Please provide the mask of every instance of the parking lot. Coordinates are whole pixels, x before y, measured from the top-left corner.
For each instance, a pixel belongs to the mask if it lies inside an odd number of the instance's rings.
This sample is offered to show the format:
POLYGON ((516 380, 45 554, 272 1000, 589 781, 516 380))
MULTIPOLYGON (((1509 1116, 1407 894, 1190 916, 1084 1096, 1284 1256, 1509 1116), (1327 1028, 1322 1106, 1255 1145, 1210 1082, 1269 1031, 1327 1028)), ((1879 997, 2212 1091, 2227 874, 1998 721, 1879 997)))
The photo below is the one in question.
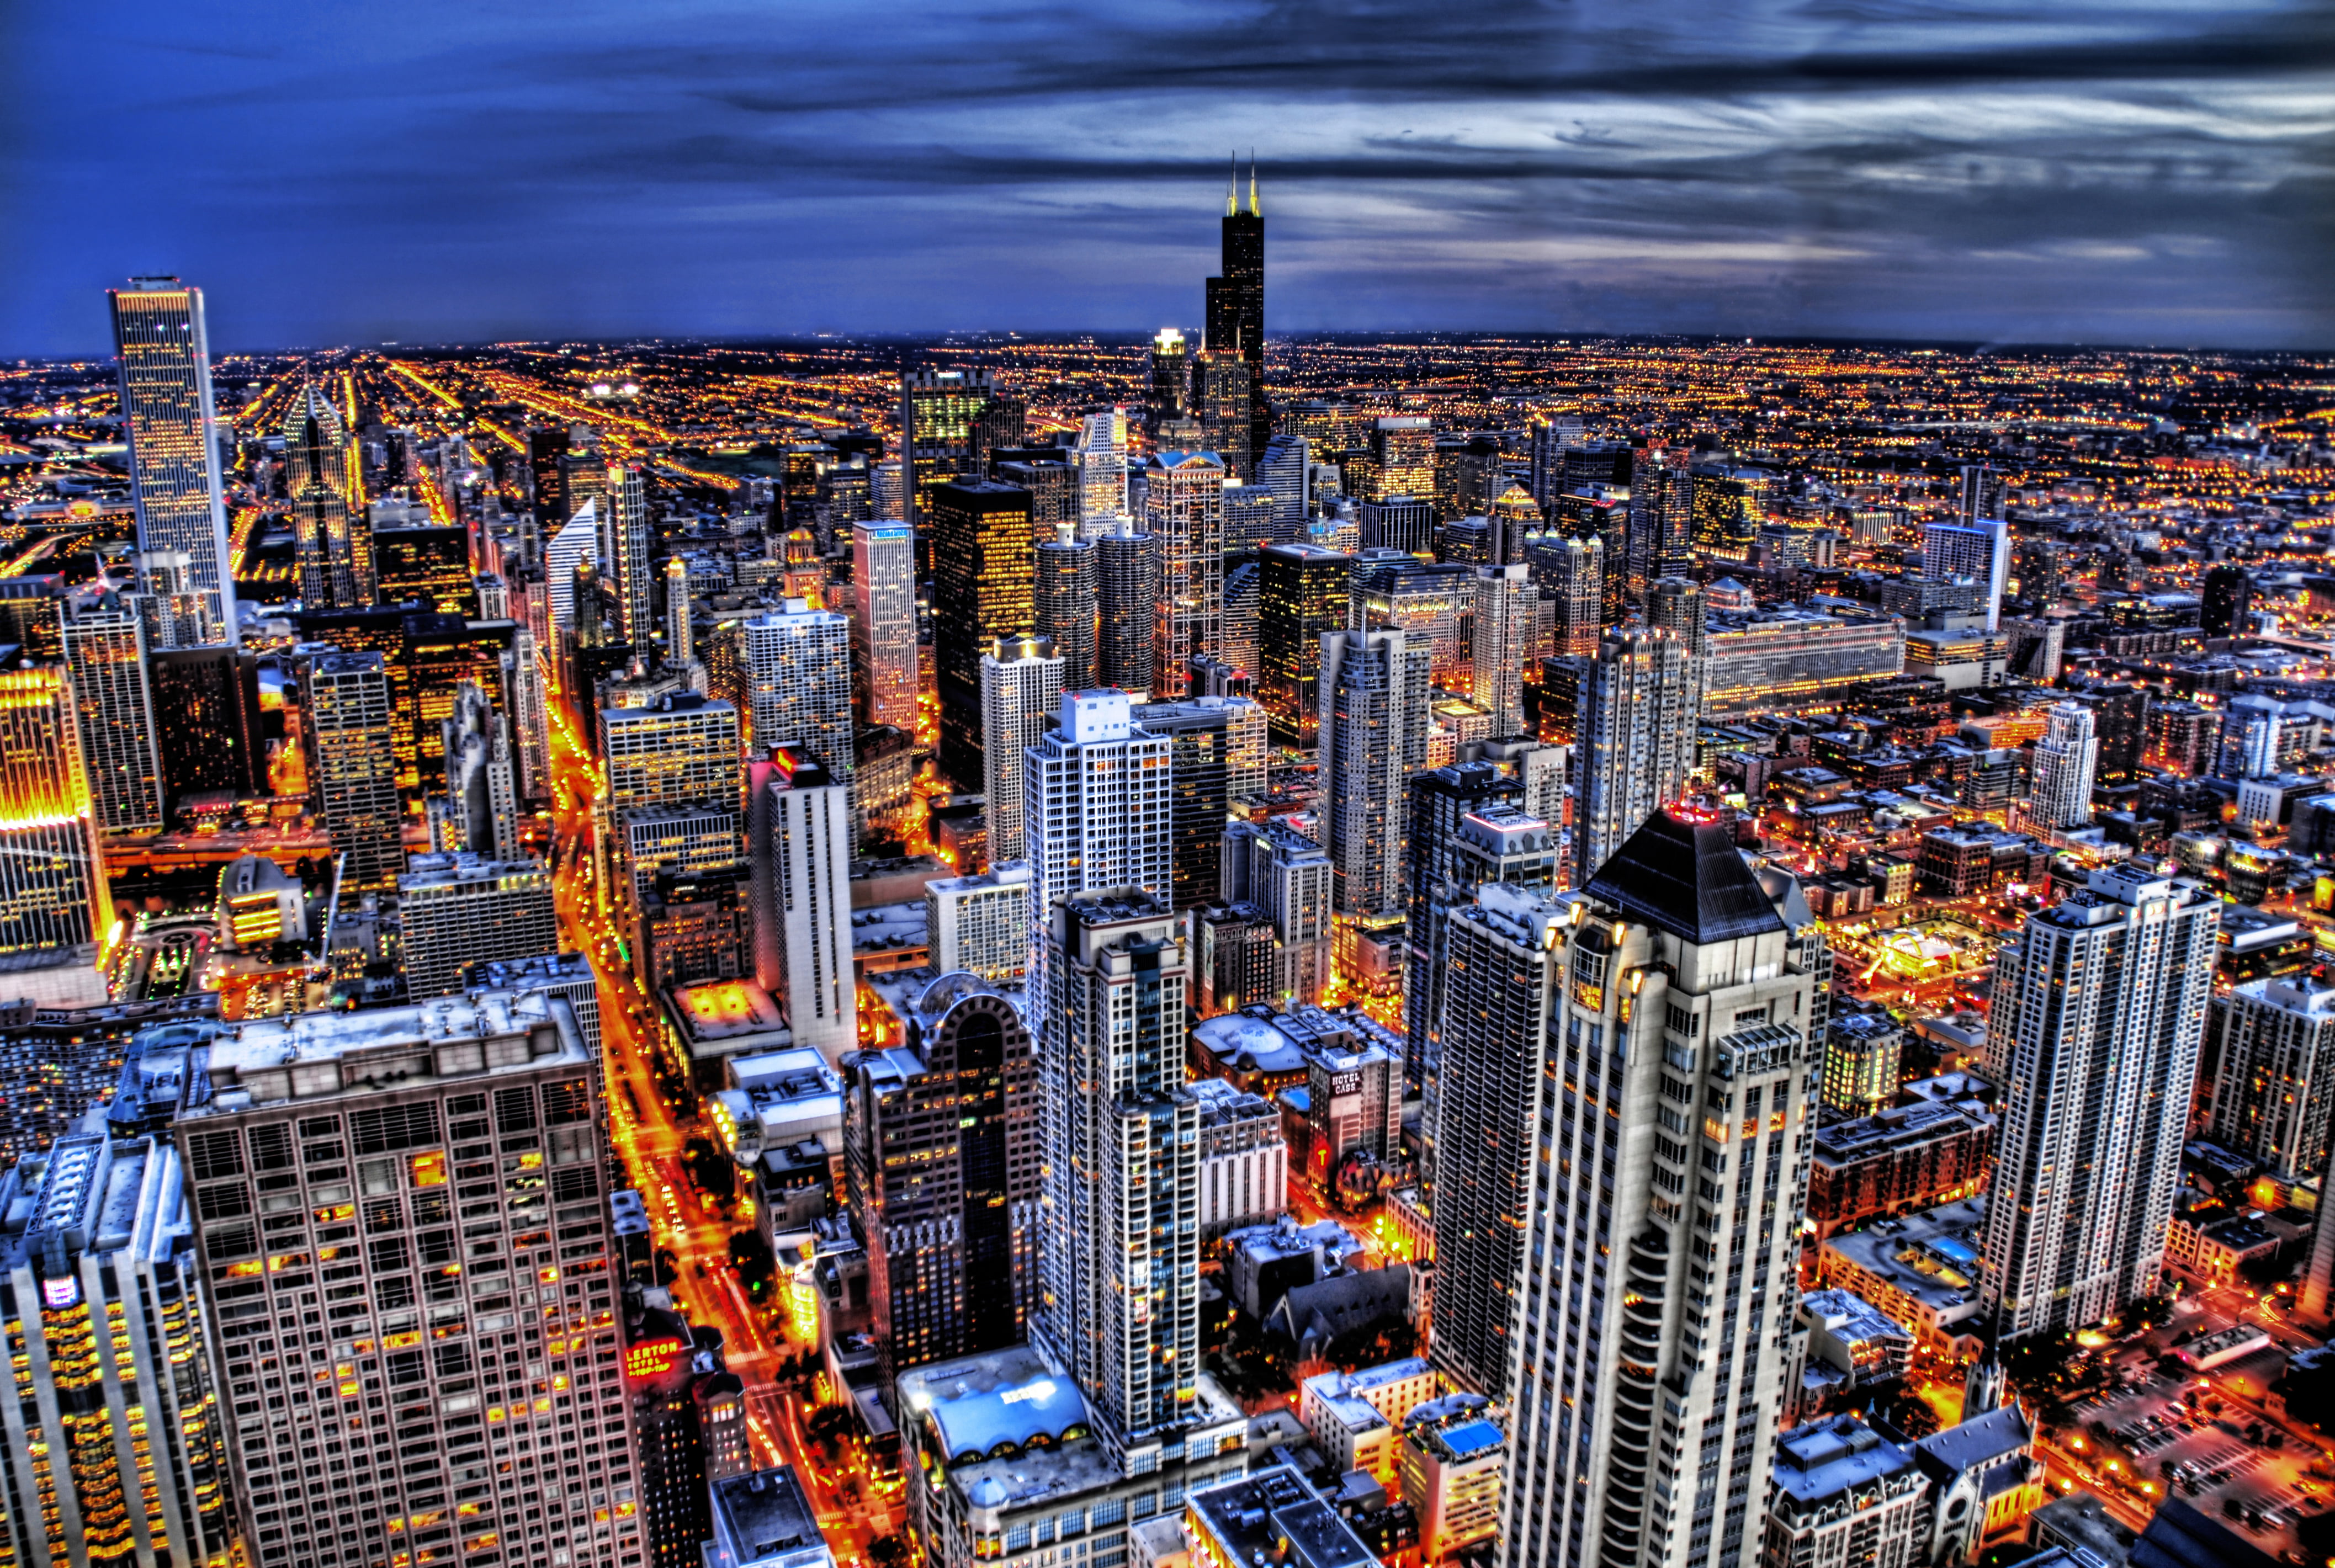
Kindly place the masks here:
POLYGON ((2275 1558, 2299 1553, 2296 1523, 2335 1505, 2335 1489, 2324 1455, 2229 1396, 2234 1387, 2260 1389, 2277 1377, 2282 1353, 2267 1349, 2243 1360, 2179 1379, 2162 1374, 2151 1360, 2136 1357, 2122 1370, 2117 1388, 2074 1406, 2091 1463, 2104 1486, 2137 1494, 2143 1504, 2178 1495, 2275 1558))

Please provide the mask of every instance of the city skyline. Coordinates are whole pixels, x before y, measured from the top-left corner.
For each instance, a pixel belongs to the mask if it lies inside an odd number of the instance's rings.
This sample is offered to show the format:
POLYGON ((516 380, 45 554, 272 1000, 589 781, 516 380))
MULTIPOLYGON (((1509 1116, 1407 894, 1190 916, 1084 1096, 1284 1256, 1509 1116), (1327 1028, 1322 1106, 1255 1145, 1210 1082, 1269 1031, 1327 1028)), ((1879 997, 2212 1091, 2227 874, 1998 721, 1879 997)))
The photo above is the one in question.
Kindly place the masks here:
POLYGON ((1887 8, 1826 15, 1670 5, 1601 24, 1488 4, 1341 15, 1201 3, 1175 12, 1088 11, 1074 28, 1035 8, 987 18, 978 51, 965 23, 937 10, 898 18, 904 47, 869 51, 861 17, 837 6, 760 21, 715 11, 574 15, 555 31, 424 6, 399 29, 315 11, 195 32, 160 13, 104 32, 64 15, 28 22, 19 41, 30 93, 8 160, 19 197, 39 209, 96 184, 120 192, 129 226, 44 225, 0 259, 0 353, 70 355, 102 344, 85 297, 127 271, 178 272, 213 291, 218 343, 237 350, 350 342, 1088 330, 1202 322, 1189 292, 1210 237, 1181 220, 1220 201, 1227 155, 1257 156, 1275 236, 1274 331, 1452 329, 2321 347, 2335 341, 2322 278, 2323 115, 2303 85, 2330 58, 2326 22, 2282 6, 2057 7, 2048 18, 1887 8), (101 67, 118 92, 117 111, 94 124, 48 98, 101 67), (258 137, 279 151, 258 187, 225 150, 258 137))

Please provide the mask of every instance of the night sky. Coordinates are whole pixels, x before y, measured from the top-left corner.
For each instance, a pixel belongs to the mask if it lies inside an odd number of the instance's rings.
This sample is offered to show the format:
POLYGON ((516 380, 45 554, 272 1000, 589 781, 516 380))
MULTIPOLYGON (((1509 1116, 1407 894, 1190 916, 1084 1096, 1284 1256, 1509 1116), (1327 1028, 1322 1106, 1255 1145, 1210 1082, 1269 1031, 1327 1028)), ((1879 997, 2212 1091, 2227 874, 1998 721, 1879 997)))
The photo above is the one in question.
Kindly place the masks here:
POLYGON ((2335 6, 2144 0, 1808 0, 1808 4, 1485 0, 1089 0, 1061 5, 509 3, 35 5, 0 8, 0 355, 105 350, 104 287, 132 272, 177 272, 207 288, 216 349, 524 337, 999 330, 1138 332, 1197 323, 1230 150, 1257 150, 1268 226, 1268 326, 1274 331, 1469 328, 2335 347, 2335 6))

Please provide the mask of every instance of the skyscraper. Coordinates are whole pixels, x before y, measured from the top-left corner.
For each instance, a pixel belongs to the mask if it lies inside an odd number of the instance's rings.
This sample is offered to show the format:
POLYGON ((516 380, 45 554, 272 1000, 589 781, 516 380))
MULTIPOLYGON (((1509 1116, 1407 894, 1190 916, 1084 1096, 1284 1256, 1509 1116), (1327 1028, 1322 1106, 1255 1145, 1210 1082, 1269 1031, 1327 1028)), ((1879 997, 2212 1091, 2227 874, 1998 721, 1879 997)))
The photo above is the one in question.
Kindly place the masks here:
MULTIPOLYGON (((1210 656, 1253 683, 1259 669, 1260 567, 1256 561, 1243 561, 1226 571, 1219 637, 1210 656)), ((1187 691, 1197 690, 1187 682, 1187 691)))
POLYGON ((52 665, 0 672, 0 957, 23 966, 30 954, 44 953, 57 964, 77 963, 102 997, 103 982, 92 973, 98 943, 111 924, 111 904, 98 840, 81 779, 73 705, 63 671, 52 665))
POLYGON ((1222 223, 1220 275, 1207 280, 1205 291, 1204 348, 1212 353, 1238 354, 1245 363, 1244 388, 1252 410, 1240 448, 1245 456, 1263 453, 1272 432, 1272 413, 1264 379, 1264 233, 1254 161, 1245 210, 1238 198, 1236 164, 1234 188, 1228 189, 1226 211, 1222 223))
POLYGON ((18 1162, 0 1186, 0 1287, 6 1292, 25 1394, 5 1413, 5 1555, 15 1563, 160 1563, 222 1568, 237 1560, 220 1424, 228 1401, 211 1379, 219 1325, 206 1321, 206 1305, 235 1286, 203 1288, 194 1257, 195 1205, 177 1151, 166 1142, 79 1133, 18 1162))
POLYGON ((1092 542, 1067 537, 1038 544, 1033 606, 1035 634, 1051 643, 1063 663, 1064 689, 1080 690, 1096 684, 1096 657, 1100 612, 1098 547, 1092 542))
POLYGON ((854 1215, 866 1239, 876 1331, 896 1368, 1001 1349, 1023 1341, 1038 1302, 1038 1239, 1042 1231, 1036 1059, 1030 1032, 1013 1004, 977 975, 945 972, 920 992, 904 1012, 907 1039, 897 1048, 856 1052, 847 1060, 844 1137, 854 1215))
POLYGON ((550 870, 533 858, 501 861, 486 855, 465 853, 414 856, 397 882, 403 961, 409 996, 417 1001, 461 990, 472 964, 524 958, 558 951, 559 940, 550 870))
POLYGON ((1116 407, 1085 416, 1076 450, 1080 518, 1118 516, 1127 511, 1128 426, 1125 411, 1116 407))
POLYGON ((1525 729, 1523 694, 1525 666, 1534 645, 1539 595, 1525 565, 1477 567, 1472 667, 1474 700, 1491 713, 1491 729, 1496 735, 1516 734, 1525 729))
POLYGON ((1576 739, 1578 799, 1574 828, 1575 886, 1581 886, 1660 808, 1680 798, 1695 762, 1694 661, 1683 643, 1666 632, 1616 627, 1604 637, 1587 673, 1576 739))
POLYGON ((1414 1088, 1422 1082, 1440 1020, 1439 962, 1435 957, 1436 910, 1464 904, 1473 897, 1479 884, 1464 877, 1458 856, 1460 824, 1473 813, 1516 807, 1524 796, 1523 783, 1491 763, 1479 760, 1439 767, 1409 778, 1404 803, 1410 849, 1405 865, 1407 932, 1409 936, 1405 988, 1406 1076, 1414 1088))
POLYGON ((1266 489, 1275 498, 1274 522, 1271 537, 1278 542, 1293 542, 1302 538, 1311 503, 1310 444, 1305 436, 1292 434, 1274 438, 1260 452, 1253 482, 1266 489))
POLYGON ((2080 827, 2090 822, 2092 792, 2099 747, 2092 711, 2078 703, 2061 702, 2051 709, 2046 734, 2036 742, 2030 801, 2030 820, 2045 828, 2061 829, 2080 827))
POLYGON ((1155 535, 1129 530, 1098 532, 1093 538, 1097 566, 1099 619, 1096 683, 1143 696, 1157 686, 1157 621, 1163 602, 1161 542, 1155 535))
POLYGON ((1237 350, 1203 348, 1193 364, 1193 404, 1200 432, 1200 445, 1220 460, 1231 482, 1243 483, 1252 473, 1250 378, 1253 369, 1237 350))
POLYGON ((162 827, 164 802, 147 666, 148 650, 141 619, 120 595, 76 595, 62 605, 62 637, 75 714, 77 737, 97 828, 103 832, 151 832, 162 827))
POLYGON ((1171 889, 1171 741, 1135 726, 1131 703, 1124 692, 1102 689, 1062 694, 1059 721, 1023 751, 1024 857, 1030 869, 1028 888, 1032 1008, 1041 1021, 1042 1049, 1052 1049, 1045 965, 1052 946, 1047 937, 1055 905, 1071 895, 1100 887, 1135 887, 1165 898, 1171 889))
POLYGON ((1182 702, 1147 703, 1139 718, 1144 731, 1170 740, 1170 902, 1180 911, 1220 903, 1222 841, 1228 818, 1238 801, 1263 795, 1266 780, 1264 714, 1253 699, 1204 696, 1182 702))
POLYGON ((2003 518, 2008 498, 2005 477, 2001 471, 1987 465, 1966 465, 1960 469, 1960 515, 1964 524, 1974 525, 2003 518))
POLYGON ((1335 907, 1344 915, 1373 915, 1402 907, 1410 846, 1405 808, 1406 785, 1425 766, 1429 663, 1428 653, 1399 631, 1325 634, 1322 640, 1318 728, 1319 780, 1323 844, 1333 866, 1335 907))
POLYGON ((1270 820, 1259 826, 1239 821, 1226 828, 1223 873, 1225 896, 1256 907, 1271 925, 1274 938, 1273 996, 1283 1010, 1320 1003, 1331 980, 1333 937, 1332 915, 1333 877, 1331 865, 1320 844, 1284 821, 1270 820))
POLYGON ((1040 1053, 1047 1244, 1041 1253, 1045 1300, 1033 1327, 1094 1412, 1103 1442, 1129 1470, 1157 1464, 1190 1412, 1200 1370, 1197 1197, 1199 1104, 1183 1085, 1189 959, 1182 919, 1163 900, 1135 886, 1071 895, 1049 910, 1047 1048, 1040 1053))
POLYGON ((2101 1321, 2155 1287, 2160 1271, 2215 963, 2219 903, 2198 885, 2157 875, 2150 863, 2131 861, 2091 871, 2087 886, 2027 920, 2020 937, 1998 953, 1987 1054, 2004 1087, 1998 1157, 1988 1199, 1979 1301, 2000 1340, 2066 1332, 2101 1321))
POLYGON ((1154 696, 1177 697, 1187 690, 1192 656, 1215 652, 1220 644, 1224 571, 1222 508, 1226 466, 1214 453, 1171 451, 1154 452, 1146 468, 1145 529, 1159 542, 1160 568, 1151 688, 1154 696))
POLYGON ((1723 827, 1662 813, 1648 820, 1606 863, 1581 897, 1535 906, 1489 889, 1470 933, 1492 964, 1469 964, 1447 1004, 1437 1353, 1446 1366, 1498 1368, 1513 1405, 1501 1523, 1504 1562, 1750 1566, 1761 1548, 1760 1509, 1794 1346, 1797 1242, 1807 1191, 1805 1144, 1814 1119, 1811 1041, 1823 1038, 1832 956, 1789 878, 1749 871, 1723 827), (1512 1298, 1457 1311, 1443 1240, 1447 1211, 1487 1250, 1513 1247, 1512 1298))
POLYGON ((344 907, 354 907, 363 893, 392 893, 403 865, 402 811, 397 783, 393 709, 388 668, 381 653, 328 651, 309 658, 305 666, 303 690, 309 788, 318 819, 340 857, 340 892, 344 907))
POLYGON ((1598 538, 1547 537, 1538 550, 1538 571, 1553 603, 1553 651, 1556 656, 1584 658, 1594 655, 1606 623, 1603 611, 1603 591, 1606 575, 1603 545, 1598 538))
POLYGON ((208 620, 222 641, 237 641, 237 626, 221 478, 202 293, 173 277, 132 277, 129 288, 109 291, 119 361, 121 410, 129 449, 140 550, 184 553, 192 586, 209 599, 208 620))
POLYGON ((856 670, 864 685, 863 715, 867 728, 890 725, 912 731, 916 729, 919 685, 914 539, 904 522, 858 522, 852 526, 853 584, 852 644, 856 670))
POLYGON ((284 430, 286 480, 292 508, 302 602, 311 608, 362 607, 374 603, 374 568, 370 520, 363 492, 362 472, 355 444, 329 398, 312 382, 292 402, 284 430))
MULTIPOLYGON (((2246 568, 2231 563, 2211 567, 2204 576, 2200 628, 2206 636, 2244 636, 2253 630, 2252 608, 2253 595, 2253 580, 2246 568)), ((2025 596, 2034 598, 2041 595, 2029 592, 2025 596)))
POLYGON ((234 1400, 228 1446, 244 1541, 254 1568, 349 1568, 420 1549, 471 1554, 531 1539, 578 1568, 618 1568, 640 1562, 637 1471, 621 1384, 611 1218, 604 1185, 599 1067, 566 999, 543 991, 444 997, 414 1006, 247 1021, 209 1040, 207 1071, 191 1075, 171 1129, 191 1180, 198 1259, 218 1310, 221 1404, 234 1400), (467 1331, 438 1336, 459 1315, 467 1331))
POLYGON ((993 865, 1022 858, 1025 840, 1022 786, 1023 750, 1037 742, 1046 721, 1059 711, 1064 683, 1064 663, 1042 636, 1000 638, 981 659, 983 769, 988 858, 993 865))
POLYGON ((788 599, 781 608, 746 619, 740 630, 741 658, 751 703, 748 747, 759 755, 780 745, 819 761, 838 782, 849 786, 854 771, 850 627, 843 615, 809 607, 803 599, 788 599))
POLYGON ((1190 412, 1191 379, 1188 349, 1182 333, 1174 327, 1163 327, 1156 334, 1150 346, 1145 413, 1148 442, 1154 449, 1178 443, 1190 412))
POLYGON ((2001 606, 2010 565, 2010 540, 2007 525, 1997 513, 1965 523, 1931 523, 1924 527, 1923 537, 1923 564, 1924 579, 1933 583, 1968 583, 1982 594, 1987 632, 1992 633, 2000 629, 2001 606))
POLYGON ((980 479, 983 457, 976 450, 976 429, 997 392, 987 369, 944 370, 925 366, 902 373, 899 413, 906 521, 918 538, 919 569, 929 569, 940 558, 933 551, 927 513, 934 488, 952 480, 980 479))
POLYGON ((1303 544, 1277 544, 1259 552, 1257 691, 1275 743, 1306 750, 1316 744, 1319 726, 1319 684, 1323 633, 1343 631, 1347 622, 1352 561, 1348 555, 1303 544))
POLYGON ((605 483, 605 542, 601 556, 615 595, 619 639, 632 647, 636 656, 648 656, 653 634, 651 546, 653 532, 642 472, 637 464, 615 463, 606 469, 605 483))
POLYGON ((752 814, 756 978, 774 996, 784 996, 794 1045, 817 1049, 831 1066, 857 1043, 856 982, 852 961, 849 872, 851 828, 848 790, 813 760, 791 759, 781 751, 774 764, 757 764, 752 814))
POLYGON ((940 712, 939 763, 944 773, 968 789, 982 779, 980 658, 998 639, 1028 633, 1034 622, 1033 557, 1028 491, 986 481, 942 482, 930 491, 928 534, 934 552, 934 659, 940 712))
POLYGON ((519 857, 518 773, 508 722, 496 711, 486 691, 467 682, 458 689, 452 711, 441 727, 446 780, 443 813, 448 841, 435 847, 485 856, 494 860, 519 857))
MULTIPOLYGON (((687 559, 676 555, 667 560, 665 570, 665 645, 664 662, 666 668, 702 679, 702 674, 693 670, 695 661, 693 596, 689 586, 687 559)), ((855 634, 858 624, 855 620, 855 634)))
POLYGON ((2261 1163, 2277 1181, 2302 1181, 2329 1169, 2331 1112, 2335 1112, 2335 987, 2301 974, 2242 982, 2213 1003, 2215 1073, 2211 1093, 2210 1136, 2224 1147, 2261 1163))
POLYGON ((1434 493, 1435 443, 1431 420, 1419 416, 1383 416, 1374 420, 1370 434, 1370 474, 1361 499, 1382 502, 1398 497, 1430 503, 1434 493))

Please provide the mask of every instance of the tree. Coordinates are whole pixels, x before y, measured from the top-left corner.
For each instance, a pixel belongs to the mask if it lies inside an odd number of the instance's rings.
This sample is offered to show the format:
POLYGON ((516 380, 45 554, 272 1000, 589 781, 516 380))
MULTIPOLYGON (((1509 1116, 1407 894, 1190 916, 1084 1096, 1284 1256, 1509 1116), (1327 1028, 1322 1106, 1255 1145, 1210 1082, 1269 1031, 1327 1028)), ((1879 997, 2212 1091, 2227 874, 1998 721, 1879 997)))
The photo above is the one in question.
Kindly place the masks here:
POLYGON ((729 1244, 729 1253, 732 1264, 751 1294, 758 1294, 771 1282, 776 1271, 776 1259, 769 1244, 757 1231, 742 1231, 732 1234, 729 1244))

